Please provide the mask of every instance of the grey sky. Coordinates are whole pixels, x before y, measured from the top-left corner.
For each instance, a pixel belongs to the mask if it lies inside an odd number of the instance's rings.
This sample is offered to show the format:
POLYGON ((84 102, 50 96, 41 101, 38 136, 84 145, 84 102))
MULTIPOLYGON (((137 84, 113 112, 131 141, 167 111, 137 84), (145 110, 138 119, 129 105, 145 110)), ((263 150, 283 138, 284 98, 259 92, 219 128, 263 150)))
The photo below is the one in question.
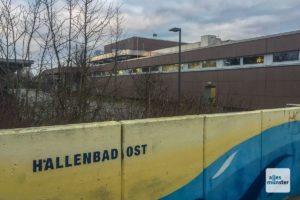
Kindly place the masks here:
POLYGON ((183 41, 190 42, 195 42, 200 40, 200 36, 204 34, 212 34, 217 35, 223 39, 241 39, 283 32, 286 32, 300 29, 300 0, 123 0, 122 12, 124 16, 125 37, 135 36, 152 37, 152 33, 157 33, 159 39, 166 39, 177 40, 178 35, 167 30, 176 26, 182 28, 183 41))

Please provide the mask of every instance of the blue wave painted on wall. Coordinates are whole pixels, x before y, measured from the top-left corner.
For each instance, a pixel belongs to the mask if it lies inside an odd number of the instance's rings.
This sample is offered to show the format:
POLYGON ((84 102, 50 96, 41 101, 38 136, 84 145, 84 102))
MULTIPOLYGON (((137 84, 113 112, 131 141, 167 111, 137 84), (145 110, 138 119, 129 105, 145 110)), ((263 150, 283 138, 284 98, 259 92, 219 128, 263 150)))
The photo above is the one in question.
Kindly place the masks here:
POLYGON ((300 121, 296 121, 287 123, 267 129, 260 134, 247 140, 233 148, 220 157, 189 183, 176 191, 162 198, 161 200, 196 200, 205 199, 222 200, 226 199, 230 200, 245 199, 281 199, 285 197, 300 194, 300 121), (283 193, 269 194, 265 192, 265 168, 291 168, 291 192, 286 194, 283 193))

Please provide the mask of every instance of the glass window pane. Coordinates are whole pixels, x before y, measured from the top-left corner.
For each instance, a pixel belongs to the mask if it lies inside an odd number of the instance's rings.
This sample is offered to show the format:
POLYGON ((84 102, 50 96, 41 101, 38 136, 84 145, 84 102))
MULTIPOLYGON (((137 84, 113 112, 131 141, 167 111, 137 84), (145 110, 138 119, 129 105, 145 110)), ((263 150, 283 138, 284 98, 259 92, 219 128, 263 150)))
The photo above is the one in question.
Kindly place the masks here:
POLYGON ((141 72, 141 68, 134 68, 133 71, 135 73, 140 73, 141 72))
POLYGON ((196 69, 200 68, 200 62, 196 62, 194 63, 189 63, 188 65, 188 69, 196 69))
POLYGON ((153 72, 159 71, 159 67, 157 66, 153 66, 155 67, 152 67, 151 66, 150 71, 153 72))
POLYGON ((243 59, 243 63, 246 64, 257 64, 264 63, 264 56, 247 56, 249 57, 244 57, 243 59))
POLYGON ((216 67, 216 61, 203 61, 202 63, 202 67, 205 68, 212 67, 216 67))
POLYGON ((162 71, 172 71, 172 66, 170 65, 165 65, 167 66, 162 66, 162 71))
MULTIPOLYGON (((178 69, 179 64, 175 64, 173 67, 173 71, 174 70, 178 71, 179 67, 178 69)), ((185 65, 181 64, 181 70, 183 70, 184 66, 185 65)))
POLYGON ((228 59, 224 59, 224 64, 225 66, 240 65, 240 58, 226 58, 228 59))
POLYGON ((288 52, 278 53, 274 53, 273 56, 273 62, 279 62, 288 61, 292 61, 299 60, 299 53, 298 51, 294 51, 292 52, 288 52))
POLYGON ((143 69, 142 67, 142 72, 149 72, 149 67, 144 67, 143 69))

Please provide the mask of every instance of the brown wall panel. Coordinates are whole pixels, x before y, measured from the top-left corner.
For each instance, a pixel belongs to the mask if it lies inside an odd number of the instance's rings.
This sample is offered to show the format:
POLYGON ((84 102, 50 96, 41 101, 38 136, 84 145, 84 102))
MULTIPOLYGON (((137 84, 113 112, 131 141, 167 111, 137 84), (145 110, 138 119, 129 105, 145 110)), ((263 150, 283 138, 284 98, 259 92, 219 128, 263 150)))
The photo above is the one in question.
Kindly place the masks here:
MULTIPOLYGON (((140 50, 151 51, 159 49, 171 47, 179 45, 178 44, 178 42, 169 41, 163 40, 153 39, 136 37, 132 37, 124 40, 118 41, 117 45, 119 49, 123 49, 140 50)), ((108 44, 110 45, 105 45, 104 48, 105 53, 111 53, 113 48, 114 50, 115 48, 116 44, 108 44)))
POLYGON ((284 51, 298 50, 300 47, 300 38, 299 33, 296 34, 288 35, 272 38, 270 38, 266 39, 267 43, 267 53, 279 52, 284 51))
MULTIPOLYGON (((207 82, 212 82, 216 87, 218 103, 222 106, 249 109, 269 108, 276 107, 282 107, 289 103, 300 103, 300 79, 299 72, 300 66, 284 66, 282 67, 263 67, 247 69, 223 70, 184 72, 182 74, 181 90, 183 96, 197 98, 204 97, 204 90, 207 82)), ((141 88, 143 88, 142 81, 145 77, 145 75, 136 75, 134 76, 118 76, 118 94, 125 97, 139 97, 140 94, 137 91, 137 85, 141 88)), ((156 84, 161 84, 161 87, 166 89, 167 93, 165 94, 170 98, 176 98, 177 96, 178 73, 161 73, 155 74, 156 78, 156 84)), ((114 88, 113 85, 113 77, 112 77, 108 88, 106 94, 111 95, 114 88)), ((100 86, 102 83, 109 78, 99 78, 102 80, 96 79, 100 86)))

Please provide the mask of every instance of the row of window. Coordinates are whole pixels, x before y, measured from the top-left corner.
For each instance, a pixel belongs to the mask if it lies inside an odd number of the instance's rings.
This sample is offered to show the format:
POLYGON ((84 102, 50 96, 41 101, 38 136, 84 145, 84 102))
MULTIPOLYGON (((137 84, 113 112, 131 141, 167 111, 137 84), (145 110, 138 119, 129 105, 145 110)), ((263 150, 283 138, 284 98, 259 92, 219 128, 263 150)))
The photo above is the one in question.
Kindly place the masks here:
MULTIPOLYGON (((182 70, 185 71, 195 70, 203 68, 208 68, 225 67, 247 65, 259 65, 265 63, 265 55, 257 55, 255 56, 248 56, 242 57, 228 58, 221 60, 213 60, 197 62, 182 64, 181 67, 182 70)), ((139 73, 160 72, 171 72, 178 71, 179 65, 175 64, 173 65, 154 66, 150 67, 137 68, 122 70, 117 70, 115 73, 111 71, 101 72, 96 72, 90 75, 95 77, 102 76, 106 76, 114 74, 123 75, 135 74, 139 73)), ((274 53, 268 57, 272 56, 272 62, 275 63, 295 61, 299 61, 299 51, 292 51, 288 52, 274 53)))
MULTIPOLYGON (((253 64, 263 64, 264 62, 264 55, 258 55, 256 56, 249 56, 241 58, 230 58, 224 59, 224 66, 228 66, 241 65, 241 62, 242 60, 244 65, 253 64)), ((273 56, 273 62, 279 62, 294 61, 298 61, 299 59, 299 52, 297 51, 291 51, 293 52, 288 52, 274 53, 273 56)))

